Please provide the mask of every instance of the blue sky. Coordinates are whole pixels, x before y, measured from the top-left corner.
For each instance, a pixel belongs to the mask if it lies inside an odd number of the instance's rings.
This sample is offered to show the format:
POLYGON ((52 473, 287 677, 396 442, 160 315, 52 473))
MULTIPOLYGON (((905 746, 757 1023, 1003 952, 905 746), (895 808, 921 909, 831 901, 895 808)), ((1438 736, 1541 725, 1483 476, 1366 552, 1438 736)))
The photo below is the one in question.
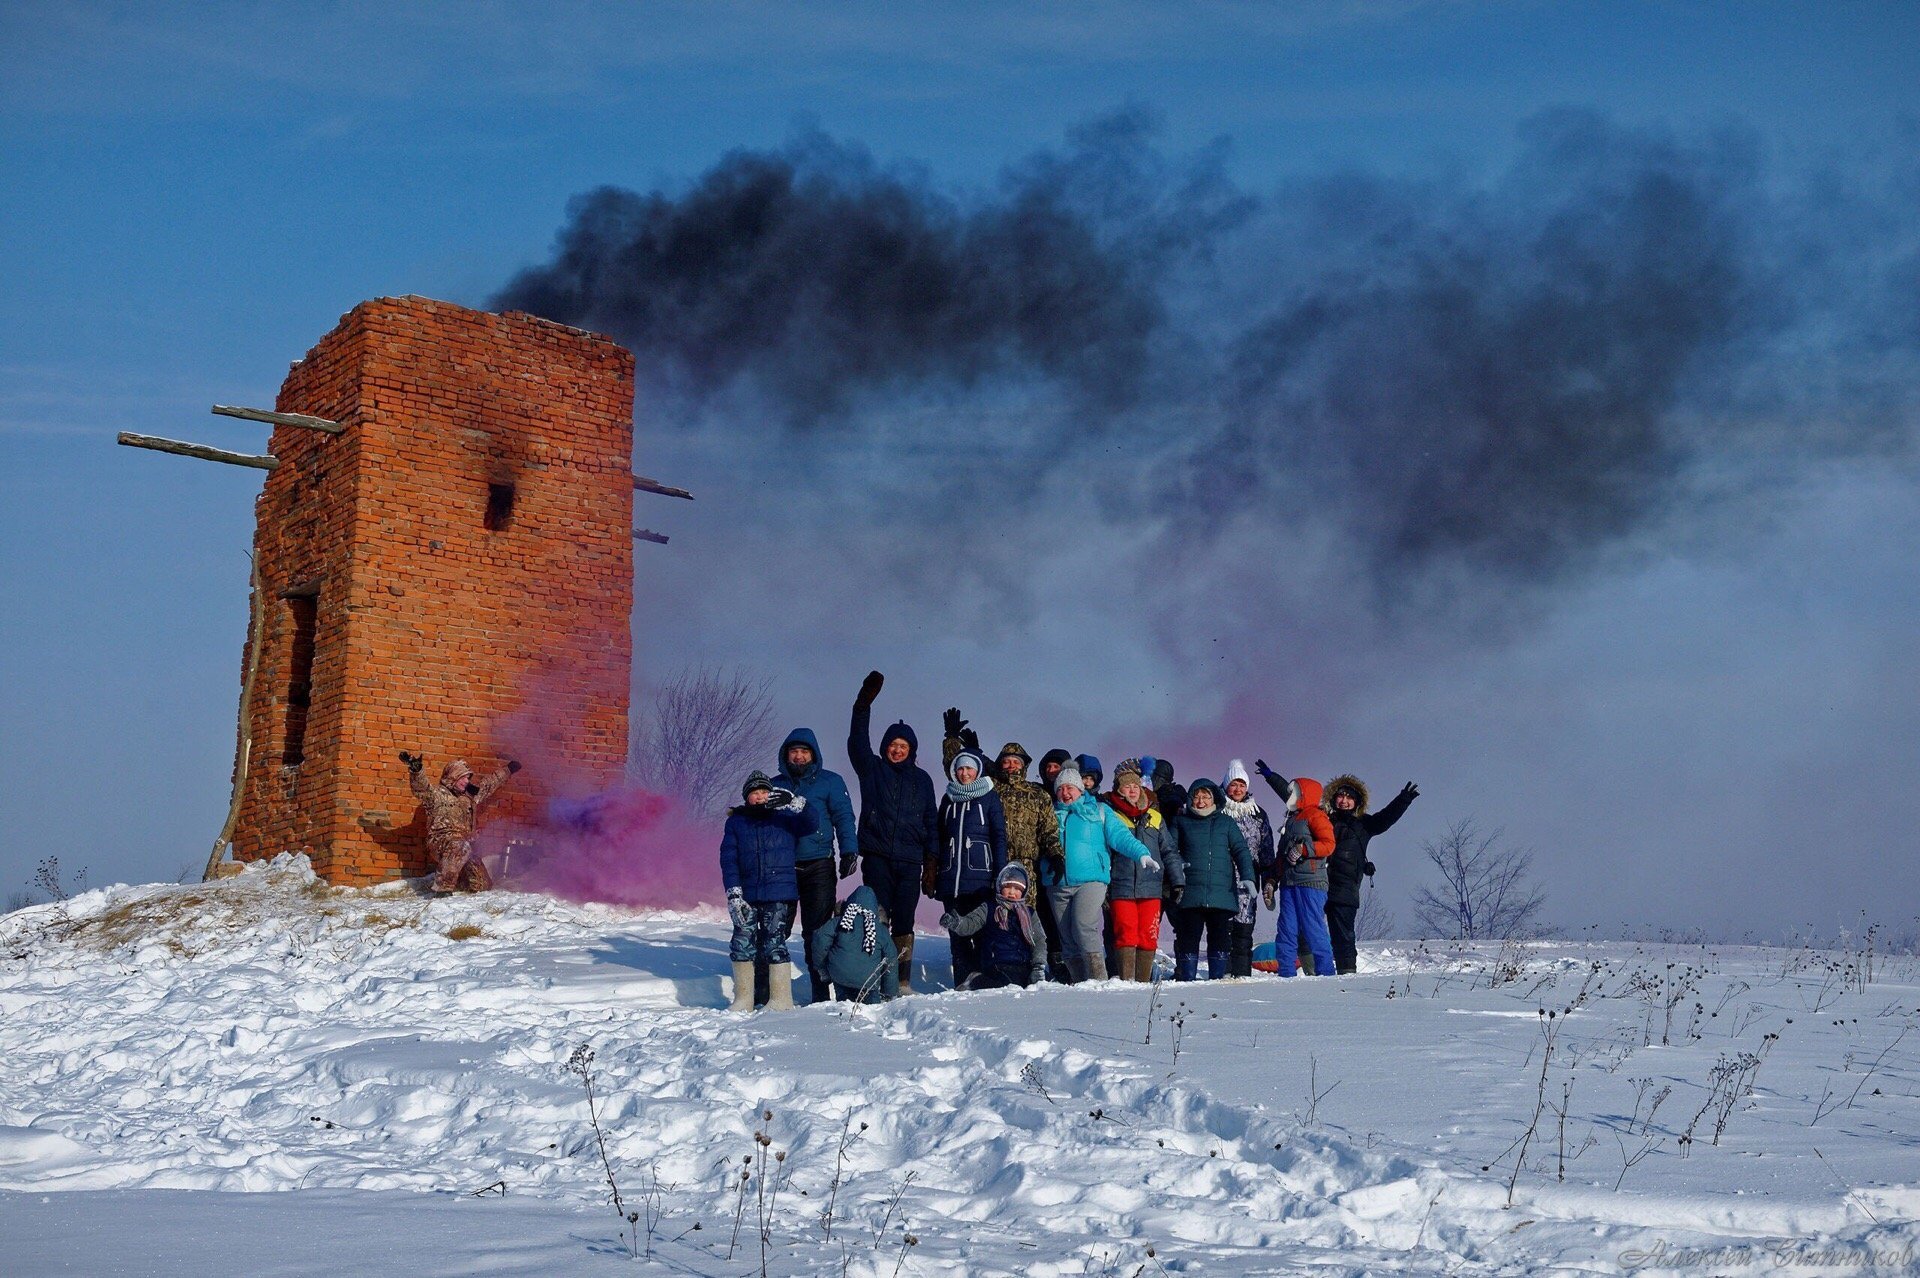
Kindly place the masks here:
MULTIPOLYGON (((976 189, 1091 116, 1137 102, 1160 116, 1159 145, 1176 155, 1228 138, 1232 178, 1250 191, 1341 168, 1435 181, 1498 171, 1520 151, 1522 124, 1548 107, 1590 107, 1623 126, 1703 136, 1732 127, 1758 144, 1770 182, 1829 170, 1856 186, 1894 172, 1920 111, 1920 8, 1911 5, 1355 3, 1302 5, 501 5, 4 5, 0 20, 0 777, 0 889, 22 885, 45 854, 102 880, 168 877, 201 860, 225 809, 255 475, 111 447, 122 428, 255 447, 257 429, 206 415, 211 402, 268 403, 291 361, 362 298, 415 292, 480 306, 516 270, 544 258, 571 195, 603 184, 675 190, 735 148, 776 148, 804 121, 958 190, 976 189)), ((1901 444, 1866 466, 1835 464, 1765 503, 1746 534, 1664 540, 1559 598, 1517 637, 1355 658, 1340 708, 1218 752, 1271 753, 1290 735, 1321 774, 1356 763, 1389 791, 1413 775, 1429 793, 1395 849, 1404 862, 1445 817, 1473 812, 1539 848, 1561 922, 1701 922, 1730 933, 1844 923, 1860 905, 1859 875, 1890 873, 1893 899, 1920 900, 1902 766, 1916 755, 1915 668, 1904 648, 1918 583, 1896 548, 1916 523, 1910 452, 1901 444), (1804 787, 1809 804, 1853 784, 1866 826, 1785 836, 1773 796, 1804 787), (1634 813, 1630 875, 1594 868, 1619 850, 1623 807, 1634 813), (1669 886, 1649 903, 1643 874, 1669 886)), ((1040 744, 1125 745, 1128 706, 1162 727, 1218 718, 1225 694, 1208 671, 1088 611, 1098 604, 1031 580, 1022 639, 930 613, 870 648, 830 625, 769 648, 712 591, 749 588, 772 540, 779 485, 737 483, 725 438, 642 424, 641 468, 699 488, 703 501, 650 519, 677 539, 658 559, 641 554, 643 679, 703 652, 777 674, 784 719, 813 722, 833 741, 853 683, 873 663, 897 671, 898 709, 929 733, 941 706, 959 700, 990 734, 1040 744), (1036 685, 1023 697, 1004 687, 1009 666, 1036 685)), ((1097 521, 1081 541, 1090 567, 1102 560, 1097 521)))

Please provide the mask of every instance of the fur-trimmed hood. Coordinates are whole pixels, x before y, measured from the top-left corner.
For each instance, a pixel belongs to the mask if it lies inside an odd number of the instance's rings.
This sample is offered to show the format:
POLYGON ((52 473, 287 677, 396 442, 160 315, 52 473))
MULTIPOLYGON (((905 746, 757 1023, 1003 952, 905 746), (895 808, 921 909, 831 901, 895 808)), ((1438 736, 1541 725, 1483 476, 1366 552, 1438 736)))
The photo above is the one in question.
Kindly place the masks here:
POLYGON ((1356 776, 1349 774, 1340 774, 1327 783, 1325 789, 1324 807, 1331 814, 1335 812, 1333 800, 1336 793, 1343 788, 1351 788, 1357 796, 1357 804, 1352 815, 1356 817, 1365 815, 1369 811, 1370 796, 1367 786, 1356 776))

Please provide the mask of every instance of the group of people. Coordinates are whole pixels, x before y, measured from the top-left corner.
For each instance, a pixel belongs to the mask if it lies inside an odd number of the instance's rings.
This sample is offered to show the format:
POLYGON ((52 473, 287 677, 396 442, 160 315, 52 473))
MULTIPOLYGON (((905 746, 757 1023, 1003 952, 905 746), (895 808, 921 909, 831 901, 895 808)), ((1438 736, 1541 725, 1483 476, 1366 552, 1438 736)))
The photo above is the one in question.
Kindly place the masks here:
POLYGON ((923 894, 942 903, 956 988, 1025 987, 1041 981, 1152 980, 1164 917, 1172 924, 1174 979, 1207 977, 1252 976, 1255 926, 1261 904, 1276 918, 1275 956, 1279 975, 1352 973, 1356 963, 1356 923, 1371 838, 1395 824, 1419 792, 1410 782, 1381 812, 1370 812, 1367 786, 1350 774, 1327 782, 1282 776, 1257 758, 1253 770, 1278 797, 1271 814, 1255 799, 1248 770, 1234 759, 1220 784, 1204 777, 1182 787, 1169 761, 1146 754, 1117 763, 1107 792, 1099 759, 1057 748, 1040 757, 1037 783, 1028 779, 1033 757, 1017 742, 1007 742, 991 760, 957 708, 946 711, 941 758, 948 780, 942 793, 918 762, 919 741, 910 726, 896 720, 873 747, 871 715, 885 679, 872 671, 854 702, 846 748, 861 796, 857 820, 846 781, 823 766, 818 740, 808 728, 787 734, 773 775, 752 772, 726 822, 719 855, 732 921, 733 1009, 750 1012, 762 987, 770 1009, 793 1006, 787 939, 798 921, 813 1001, 886 999, 910 989, 915 913, 923 894), (838 884, 860 870, 861 882, 844 902, 836 899, 838 884))

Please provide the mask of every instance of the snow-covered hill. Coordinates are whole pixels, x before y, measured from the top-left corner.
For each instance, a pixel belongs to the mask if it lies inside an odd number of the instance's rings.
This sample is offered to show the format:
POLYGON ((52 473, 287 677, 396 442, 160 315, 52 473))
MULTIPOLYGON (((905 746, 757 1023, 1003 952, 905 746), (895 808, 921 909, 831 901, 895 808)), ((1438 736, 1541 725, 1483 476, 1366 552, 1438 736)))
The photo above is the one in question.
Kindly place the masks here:
MULTIPOLYGON (((719 914, 643 913, 516 895, 429 901, 405 885, 351 892, 317 884, 301 861, 286 859, 213 886, 114 888, 0 920, 0 1272, 14 1273, 761 1273, 797 1274, 1152 1274, 1640 1272, 1912 1270, 1920 1242, 1920 974, 1912 960, 1823 951, 1609 945, 1371 948, 1358 978, 932 994, 876 1008, 732 1016, 722 1005, 726 931, 719 914), (633 1221, 622 1238, 579 1070, 591 1073, 607 1157, 633 1221)), ((941 939, 924 937, 918 952, 929 978, 946 964, 941 939)))

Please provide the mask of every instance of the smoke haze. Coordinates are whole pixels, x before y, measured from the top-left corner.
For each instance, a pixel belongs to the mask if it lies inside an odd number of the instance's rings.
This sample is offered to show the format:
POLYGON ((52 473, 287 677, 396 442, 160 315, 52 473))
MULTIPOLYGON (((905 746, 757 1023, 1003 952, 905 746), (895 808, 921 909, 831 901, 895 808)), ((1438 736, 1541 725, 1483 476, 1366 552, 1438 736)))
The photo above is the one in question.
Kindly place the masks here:
MULTIPOLYGON (((1540 865, 1589 907, 1632 909, 1619 882, 1594 882, 1592 776, 1623 767, 1644 785, 1679 732, 1745 733, 1763 710, 1741 698, 1805 676, 1791 644, 1747 656, 1745 686, 1707 676, 1679 688, 1690 633, 1720 633, 1721 617, 1676 621, 1697 598, 1800 587, 1767 554, 1800 554, 1796 524, 1870 492, 1892 523, 1907 519, 1920 375, 1920 191, 1910 156, 1858 181, 1843 156, 1791 171, 1740 128, 1688 135, 1561 109, 1531 119, 1504 171, 1418 179, 1337 169, 1249 192, 1232 181, 1229 145, 1173 156, 1155 147, 1152 116, 1136 108, 1093 122, 972 191, 808 130, 777 151, 732 153, 680 190, 591 192, 575 201, 550 263, 521 272, 491 303, 610 333, 640 355, 643 471, 669 467, 712 504, 685 519, 694 537, 643 563, 642 680, 678 653, 737 655, 835 738, 844 700, 868 664, 886 667, 925 737, 938 707, 959 700, 995 741, 1172 756, 1188 779, 1240 754, 1319 775, 1384 760, 1425 780, 1433 822, 1470 810, 1497 826, 1523 801, 1520 840, 1547 843, 1540 865), (1596 642, 1591 670, 1539 673, 1596 642), (1689 594, 1646 596, 1644 582, 1690 577, 1689 594), (1568 633, 1573 616, 1618 629, 1568 633)), ((1715 758, 1698 779, 1756 840, 1770 758, 1721 777, 1715 758)))

